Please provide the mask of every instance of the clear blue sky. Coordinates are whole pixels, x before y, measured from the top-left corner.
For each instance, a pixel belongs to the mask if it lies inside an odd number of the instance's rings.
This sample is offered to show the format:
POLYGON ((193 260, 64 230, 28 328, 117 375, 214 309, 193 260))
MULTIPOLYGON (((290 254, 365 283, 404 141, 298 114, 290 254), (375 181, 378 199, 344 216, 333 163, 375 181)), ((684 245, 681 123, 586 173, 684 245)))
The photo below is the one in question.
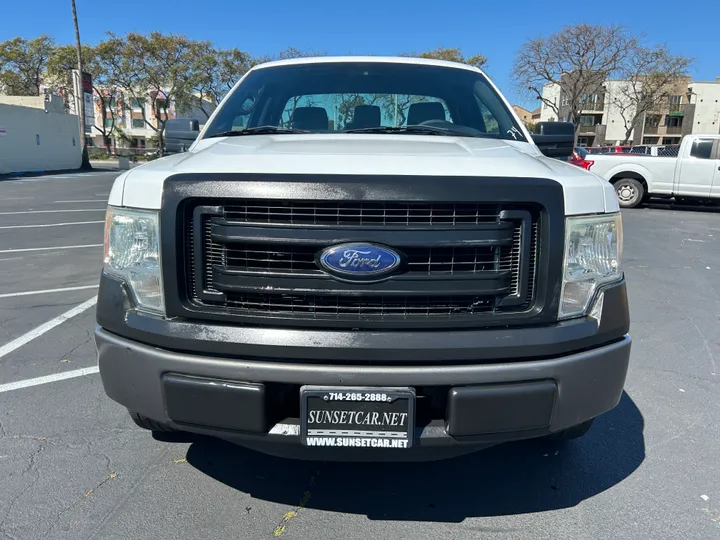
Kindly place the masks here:
MULTIPOLYGON (((107 30, 115 33, 159 31, 181 33, 195 39, 211 40, 221 47, 237 47, 254 55, 272 54, 289 46, 331 54, 392 54, 433 49, 440 46, 461 48, 467 56, 481 51, 489 60, 486 71, 511 101, 530 107, 537 105, 517 93, 510 80, 513 58, 525 39, 556 31, 564 25, 584 22, 626 25, 638 34, 645 34, 650 42, 666 42, 675 53, 697 58, 691 75, 694 79, 714 81, 720 74, 720 0, 696 0, 691 3, 663 0, 648 2, 556 2, 521 0, 488 1, 474 0, 367 0, 360 2, 337 0, 269 0, 258 2, 239 0, 173 0, 157 2, 129 1, 76 0, 83 42, 94 44, 102 40, 107 30)), ((44 33, 53 35, 60 44, 74 41, 70 0, 0 0, 0 41, 18 36, 31 38, 44 33)))

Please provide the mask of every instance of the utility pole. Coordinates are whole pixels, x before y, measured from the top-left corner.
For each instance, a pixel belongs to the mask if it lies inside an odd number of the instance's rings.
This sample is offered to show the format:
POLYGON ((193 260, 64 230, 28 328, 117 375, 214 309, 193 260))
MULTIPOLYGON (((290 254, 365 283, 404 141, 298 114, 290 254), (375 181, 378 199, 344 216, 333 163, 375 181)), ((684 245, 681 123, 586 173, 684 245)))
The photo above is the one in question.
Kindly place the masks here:
POLYGON ((83 76, 84 70, 81 45, 77 13, 75 0, 71 0, 74 26, 76 41, 76 46, 78 66, 78 71, 80 80, 78 85, 80 94, 80 109, 79 113, 80 139, 82 146, 82 163, 81 168, 86 169, 91 169, 87 148, 87 144, 85 130, 85 106, 83 82, 83 76))

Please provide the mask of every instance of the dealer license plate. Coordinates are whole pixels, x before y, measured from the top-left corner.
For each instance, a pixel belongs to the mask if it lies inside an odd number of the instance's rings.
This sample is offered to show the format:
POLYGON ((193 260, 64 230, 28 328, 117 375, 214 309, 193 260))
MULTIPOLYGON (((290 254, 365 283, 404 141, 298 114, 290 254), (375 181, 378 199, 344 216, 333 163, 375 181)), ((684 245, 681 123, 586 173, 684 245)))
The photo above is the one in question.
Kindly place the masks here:
POLYGON ((311 386, 301 387, 301 435, 304 444, 308 446, 348 448, 377 448, 400 449, 409 448, 413 442, 415 397, 414 390, 407 388, 353 388, 349 387, 331 388, 311 386))

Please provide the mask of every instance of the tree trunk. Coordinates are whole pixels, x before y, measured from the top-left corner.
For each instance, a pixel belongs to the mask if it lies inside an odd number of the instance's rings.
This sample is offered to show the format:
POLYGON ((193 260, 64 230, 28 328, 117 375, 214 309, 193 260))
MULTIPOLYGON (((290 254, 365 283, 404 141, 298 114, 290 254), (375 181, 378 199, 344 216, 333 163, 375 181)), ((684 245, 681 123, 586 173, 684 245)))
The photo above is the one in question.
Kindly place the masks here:
POLYGON ((111 153, 111 138, 109 134, 103 133, 103 140, 106 150, 106 152, 109 156, 111 153))
POLYGON ((158 132, 158 157, 163 157, 164 155, 164 126, 165 128, 164 124, 158 132))
POLYGON ((83 63, 80 37, 76 6, 75 0, 71 0, 74 26, 75 31, 79 78, 79 87, 81 95, 80 104, 79 124, 80 128, 80 140, 82 144, 82 160, 81 169, 92 169, 89 160, 85 130, 85 112, 84 91, 82 85, 82 79, 84 70, 83 63))

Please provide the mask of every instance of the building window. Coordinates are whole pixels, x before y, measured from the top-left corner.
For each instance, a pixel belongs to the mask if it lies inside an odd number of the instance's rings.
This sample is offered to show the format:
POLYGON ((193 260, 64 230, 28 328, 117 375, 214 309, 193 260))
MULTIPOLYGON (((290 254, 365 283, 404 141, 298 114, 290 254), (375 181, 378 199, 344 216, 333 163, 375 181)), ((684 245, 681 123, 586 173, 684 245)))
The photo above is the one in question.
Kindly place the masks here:
POLYGON ((135 98, 131 98, 130 101, 131 108, 139 110, 142 109, 142 105, 141 100, 135 98))
POLYGON ((681 127, 683 122, 683 117, 679 117, 667 116, 666 115, 664 125, 668 127, 681 127))
POLYGON ((589 138, 587 137, 578 137, 577 143, 579 147, 587 147, 589 143, 589 138))
POLYGON ((691 150, 691 156, 696 158, 703 159, 711 159, 712 152, 714 141, 713 139, 698 139, 693 142, 691 150))
POLYGON ((568 117, 566 114, 564 117, 563 115, 563 120, 561 121, 566 122, 568 121, 568 117))
POLYGON ((104 125, 105 129, 110 129, 112 128, 114 124, 113 119, 112 117, 106 117, 104 121, 104 125))
POLYGON ((642 144, 647 145, 653 145, 658 144, 658 137, 644 137, 642 141, 642 144))
POLYGON ((673 95, 669 97, 669 109, 671 112, 676 111, 680 111, 682 108, 682 100, 683 96, 679 95, 673 95))
POLYGON ((142 119, 133 118, 132 121, 132 128, 139 129, 141 129, 145 127, 145 121, 142 119))
POLYGON ((579 123, 582 126, 594 126, 595 124, 595 120, 593 116, 580 116, 579 123))
POLYGON ((567 106, 568 104, 568 99, 566 94, 563 94, 561 100, 561 106, 567 106))
POLYGON ((659 125, 661 116, 657 115, 648 115, 645 120, 645 125, 646 127, 657 128, 659 125))
POLYGON ((583 94, 580 100, 581 104, 586 105, 593 105, 593 106, 597 103, 598 99, 598 95, 596 94, 583 94))

